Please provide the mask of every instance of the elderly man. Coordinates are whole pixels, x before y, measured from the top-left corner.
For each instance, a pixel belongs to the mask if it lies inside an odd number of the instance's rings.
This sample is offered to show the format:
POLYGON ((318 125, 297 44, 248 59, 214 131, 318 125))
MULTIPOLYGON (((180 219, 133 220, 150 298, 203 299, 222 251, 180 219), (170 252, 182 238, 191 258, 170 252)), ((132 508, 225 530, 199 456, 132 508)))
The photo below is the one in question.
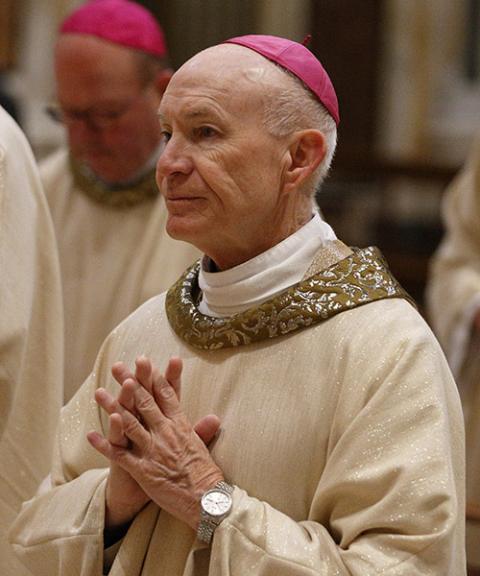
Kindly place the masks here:
POLYGON ((444 221, 446 228, 446 235, 432 260, 431 273, 427 289, 427 301, 430 320, 444 349, 460 388, 466 421, 467 487, 467 555, 470 565, 480 572, 480 356, 480 141, 478 137, 464 168, 446 191, 444 201, 444 221))
POLYGON ((374 249, 351 251, 316 214, 313 197, 317 184, 324 178, 335 149, 338 109, 334 90, 320 62, 302 44, 271 36, 244 36, 206 50, 192 58, 174 76, 162 100, 159 113, 165 146, 157 166, 157 181, 168 208, 167 232, 196 244, 205 254, 203 260, 189 269, 169 291, 143 305, 111 334, 102 347, 94 372, 63 413, 52 490, 27 503, 10 536, 17 552, 35 574, 96 575, 100 573, 161 576, 252 575, 465 575, 463 543, 463 436, 460 405, 452 377, 436 340, 374 249), (207 450, 206 444, 221 422, 221 429, 207 450))
POLYGON ((56 428, 62 400, 61 382, 63 370, 63 334, 60 274, 54 232, 31 149, 21 131, 9 115, 0 106, 0 305, 0 566, 0 574, 22 576, 31 574, 16 558, 7 540, 7 530, 17 515, 24 500, 31 498, 50 469, 56 428))
POLYGON ((58 151, 41 166, 41 175, 51 210, 58 240, 64 293, 66 344, 65 401, 70 398, 91 370, 99 347, 111 329, 145 300, 169 287, 198 256, 199 252, 189 244, 172 240, 164 233, 167 210, 156 186, 154 170, 161 146, 161 135, 156 115, 159 102, 172 73, 167 63, 167 52, 162 30, 148 10, 129 0, 98 0, 83 5, 66 18, 61 27, 55 53, 55 65, 58 105, 50 108, 51 115, 64 122, 67 131, 69 148, 58 151))

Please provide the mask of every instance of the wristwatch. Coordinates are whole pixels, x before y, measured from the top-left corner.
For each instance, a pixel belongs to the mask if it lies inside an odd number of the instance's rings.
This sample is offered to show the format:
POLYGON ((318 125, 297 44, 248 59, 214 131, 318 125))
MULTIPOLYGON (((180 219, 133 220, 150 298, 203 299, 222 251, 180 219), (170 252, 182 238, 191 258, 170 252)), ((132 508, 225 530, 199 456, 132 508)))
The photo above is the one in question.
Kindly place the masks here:
POLYGON ((227 517, 231 510, 232 504, 232 497, 233 487, 223 481, 216 484, 213 488, 206 491, 202 496, 200 504, 201 508, 201 516, 199 525, 197 531, 197 538, 202 541, 209 544, 212 540, 213 534, 218 525, 227 517))

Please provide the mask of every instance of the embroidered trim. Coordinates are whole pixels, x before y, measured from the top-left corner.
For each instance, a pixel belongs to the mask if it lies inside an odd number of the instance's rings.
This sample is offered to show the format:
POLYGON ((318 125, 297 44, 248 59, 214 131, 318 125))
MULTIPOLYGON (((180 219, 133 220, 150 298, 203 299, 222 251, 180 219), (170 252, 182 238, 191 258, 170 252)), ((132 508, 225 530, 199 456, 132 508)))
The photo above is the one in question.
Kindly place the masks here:
POLYGON ((213 350, 244 345, 289 334, 326 320, 339 313, 373 301, 388 298, 405 298, 415 306, 413 301, 392 275, 380 251, 375 246, 360 250, 355 248, 353 254, 291 287, 277 296, 258 306, 226 318, 213 318, 198 312, 197 304, 200 292, 198 284, 200 261, 190 267, 184 274, 169 290, 166 297, 166 313, 172 328, 180 338, 197 349, 213 350))
POLYGON ((115 208, 122 209, 129 208, 154 199, 158 196, 159 191, 155 181, 155 170, 151 171, 144 176, 136 183, 131 185, 112 187, 108 187, 100 180, 85 173, 77 162, 70 157, 70 165, 74 182, 81 192, 97 203, 115 208))
POLYGON ((315 255, 310 265, 302 279, 303 280, 309 279, 317 273, 335 264, 341 260, 351 255, 352 255, 352 249, 339 240, 335 239, 324 243, 315 255))

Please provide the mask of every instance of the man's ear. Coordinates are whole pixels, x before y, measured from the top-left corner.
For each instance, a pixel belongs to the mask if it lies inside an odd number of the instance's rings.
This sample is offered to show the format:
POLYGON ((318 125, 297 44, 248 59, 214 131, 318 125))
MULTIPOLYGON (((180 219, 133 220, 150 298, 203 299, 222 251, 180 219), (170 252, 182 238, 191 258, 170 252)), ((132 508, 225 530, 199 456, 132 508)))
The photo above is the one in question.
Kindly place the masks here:
POLYGON ((172 77, 174 72, 171 68, 166 68, 159 71, 156 76, 154 81, 154 85, 157 92, 160 98, 161 98, 167 87, 169 82, 172 77))
POLYGON ((285 184, 288 189, 293 188, 298 188, 316 169, 322 161, 326 153, 326 147, 325 138, 322 132, 312 129, 297 132, 289 148, 290 158, 290 164, 285 175, 286 177, 285 184))

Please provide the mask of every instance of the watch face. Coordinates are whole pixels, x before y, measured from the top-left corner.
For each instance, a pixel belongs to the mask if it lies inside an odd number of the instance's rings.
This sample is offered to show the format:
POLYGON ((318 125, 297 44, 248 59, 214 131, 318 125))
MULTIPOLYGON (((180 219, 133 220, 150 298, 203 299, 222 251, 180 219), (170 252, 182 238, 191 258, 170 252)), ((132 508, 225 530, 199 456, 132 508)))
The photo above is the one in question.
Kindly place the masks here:
POLYGON ((214 516, 221 516, 225 514, 230 510, 231 504, 231 497, 227 494, 221 491, 217 491, 213 490, 206 493, 202 498, 202 507, 209 515, 214 516))

